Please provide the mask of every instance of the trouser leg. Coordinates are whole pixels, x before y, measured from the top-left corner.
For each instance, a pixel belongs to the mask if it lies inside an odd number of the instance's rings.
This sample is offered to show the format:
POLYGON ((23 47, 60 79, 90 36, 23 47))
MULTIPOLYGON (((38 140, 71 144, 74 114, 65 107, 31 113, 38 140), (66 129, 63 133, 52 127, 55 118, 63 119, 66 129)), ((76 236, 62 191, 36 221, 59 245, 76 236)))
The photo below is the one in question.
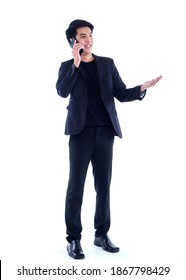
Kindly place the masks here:
POLYGON ((69 150, 70 170, 68 186, 66 195, 65 212, 65 218, 67 230, 67 241, 71 242, 73 240, 77 239, 81 239, 82 226, 81 221, 81 210, 84 187, 85 180, 89 163, 92 155, 94 143, 94 138, 95 130, 87 129, 80 134, 74 136, 70 136, 69 143, 69 150))
POLYGON ((97 128, 96 144, 93 155, 91 160, 93 168, 93 172, 95 185, 96 195, 96 209, 95 213, 94 224, 96 231, 95 235, 98 236, 107 233, 110 227, 110 187, 112 171, 112 164, 113 150, 114 136, 111 128, 97 128))

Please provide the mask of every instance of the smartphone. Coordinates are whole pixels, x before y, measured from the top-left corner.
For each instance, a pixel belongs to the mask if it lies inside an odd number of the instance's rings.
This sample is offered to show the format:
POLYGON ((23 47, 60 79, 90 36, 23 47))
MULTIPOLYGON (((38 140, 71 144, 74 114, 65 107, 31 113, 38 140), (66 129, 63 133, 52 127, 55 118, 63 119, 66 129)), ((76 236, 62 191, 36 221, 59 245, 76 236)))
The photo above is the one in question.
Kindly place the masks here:
MULTIPOLYGON (((71 48, 73 48, 75 42, 79 43, 78 42, 76 38, 72 38, 72 39, 70 43, 71 48)), ((82 54, 83 50, 84 49, 80 49, 79 54, 80 52, 80 56, 82 54)))

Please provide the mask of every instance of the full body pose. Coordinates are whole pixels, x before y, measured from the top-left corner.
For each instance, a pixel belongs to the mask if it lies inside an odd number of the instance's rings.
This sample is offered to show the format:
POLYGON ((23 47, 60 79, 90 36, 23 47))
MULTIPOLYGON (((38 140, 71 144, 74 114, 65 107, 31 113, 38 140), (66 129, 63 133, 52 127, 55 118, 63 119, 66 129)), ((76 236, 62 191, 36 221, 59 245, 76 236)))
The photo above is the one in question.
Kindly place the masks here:
POLYGON ((127 88, 120 76, 112 58, 98 56, 92 53, 93 43, 93 32, 94 26, 90 23, 84 20, 73 20, 66 31, 67 39, 72 48, 72 59, 61 63, 59 74, 56 86, 59 96, 66 98, 70 95, 67 118, 65 128, 65 134, 69 136, 69 152, 70 168, 68 186, 66 195, 65 212, 65 217, 67 232, 66 238, 68 242, 67 249, 69 256, 75 259, 83 259, 85 256, 80 243, 82 230, 81 217, 81 213, 84 185, 89 164, 91 162, 93 170, 94 182, 96 194, 96 205, 94 223, 95 232, 94 245, 98 246, 111 253, 118 252, 119 248, 112 243, 108 235, 110 227, 110 187, 112 171, 112 163, 114 136, 122 137, 122 134, 115 106, 114 99, 115 98, 122 102, 141 100, 145 97, 147 88, 154 86, 163 76, 160 76, 135 87, 131 88, 127 88))

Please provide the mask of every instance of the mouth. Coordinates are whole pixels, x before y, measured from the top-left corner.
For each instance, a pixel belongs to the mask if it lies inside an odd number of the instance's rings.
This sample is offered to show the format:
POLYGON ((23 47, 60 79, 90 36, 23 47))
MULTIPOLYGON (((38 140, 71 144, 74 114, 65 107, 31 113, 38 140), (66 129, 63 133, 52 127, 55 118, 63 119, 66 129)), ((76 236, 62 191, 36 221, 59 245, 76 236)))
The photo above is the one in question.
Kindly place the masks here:
POLYGON ((87 48, 91 48, 93 46, 91 44, 87 44, 83 47, 87 48))

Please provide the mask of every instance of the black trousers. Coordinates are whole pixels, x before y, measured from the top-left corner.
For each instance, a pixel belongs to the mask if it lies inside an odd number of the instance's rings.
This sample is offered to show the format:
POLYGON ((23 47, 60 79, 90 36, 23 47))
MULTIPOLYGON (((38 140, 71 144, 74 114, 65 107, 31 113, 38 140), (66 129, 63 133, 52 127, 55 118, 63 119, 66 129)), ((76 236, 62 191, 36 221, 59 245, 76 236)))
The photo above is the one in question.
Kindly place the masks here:
POLYGON ((69 148, 70 170, 68 186, 66 195, 65 212, 65 218, 67 230, 67 241, 70 242, 75 239, 81 239, 82 226, 81 221, 81 209, 86 176, 89 164, 91 162, 93 169, 94 182, 96 193, 96 205, 94 222, 94 226, 96 230, 95 235, 98 236, 107 233, 110 227, 110 187, 112 171, 112 164, 113 150, 114 136, 113 129, 108 127, 94 127, 90 128, 85 128, 80 134, 71 136, 69 140, 69 148))

